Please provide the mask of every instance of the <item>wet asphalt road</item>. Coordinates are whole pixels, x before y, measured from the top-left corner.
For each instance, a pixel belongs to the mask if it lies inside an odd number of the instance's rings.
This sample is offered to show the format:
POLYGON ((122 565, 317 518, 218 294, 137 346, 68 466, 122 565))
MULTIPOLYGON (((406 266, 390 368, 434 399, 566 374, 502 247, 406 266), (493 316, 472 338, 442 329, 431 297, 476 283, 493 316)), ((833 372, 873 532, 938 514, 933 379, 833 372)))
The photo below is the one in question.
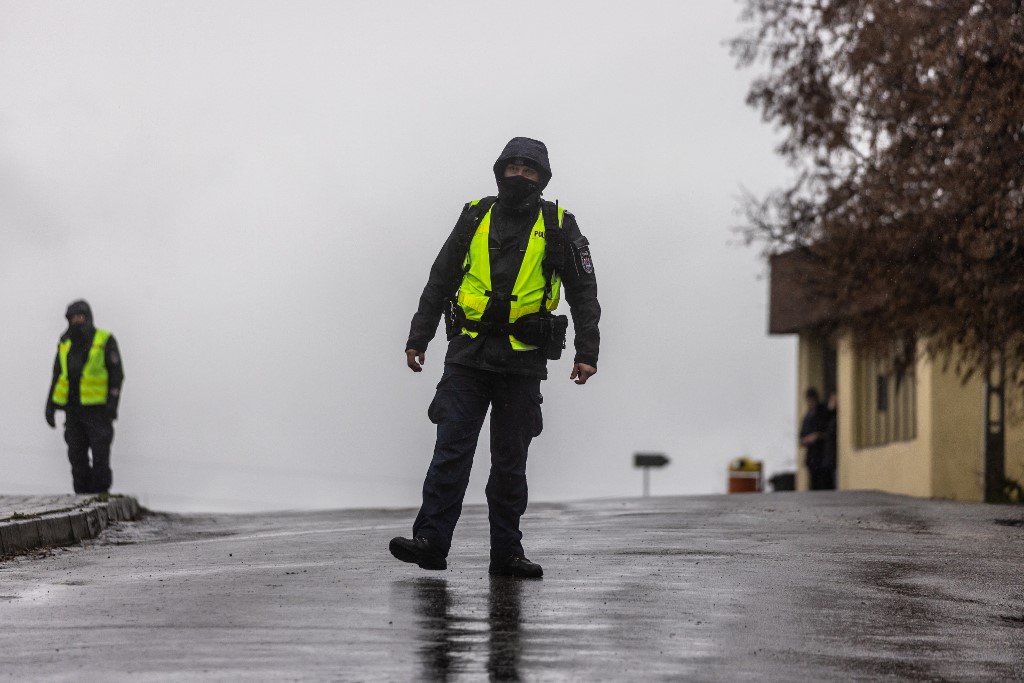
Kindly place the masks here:
POLYGON ((493 579, 487 576, 486 513, 479 507, 466 508, 446 572, 429 572, 393 560, 386 550, 390 536, 407 533, 414 511, 347 511, 266 515, 150 516, 140 522, 119 524, 85 546, 0 564, 0 680, 404 680, 981 681, 1024 680, 1024 511, 1018 508, 926 501, 874 493, 843 492, 641 499, 532 506, 524 521, 528 555, 546 567, 543 581, 493 579))

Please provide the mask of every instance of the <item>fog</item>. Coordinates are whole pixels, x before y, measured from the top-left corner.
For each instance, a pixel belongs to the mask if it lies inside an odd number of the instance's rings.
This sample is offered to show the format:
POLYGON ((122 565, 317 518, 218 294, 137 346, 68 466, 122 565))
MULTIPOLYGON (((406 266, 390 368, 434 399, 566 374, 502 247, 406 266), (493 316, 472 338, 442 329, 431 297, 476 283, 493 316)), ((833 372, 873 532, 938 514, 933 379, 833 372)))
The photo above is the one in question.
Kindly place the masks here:
MULTIPOLYGON (((650 478, 653 495, 724 492, 727 463, 741 454, 765 460, 769 472, 793 468, 795 417, 795 342, 766 336, 767 284, 757 250, 737 244, 738 199, 742 186, 761 193, 789 173, 772 152, 776 136, 743 101, 753 73, 737 71, 723 41, 740 32, 738 4, 713 0, 619 3, 591 2, 175 2, 0 2, 0 309, 5 323, 0 356, 0 494, 71 492, 62 432, 48 429, 42 413, 65 306, 80 296, 92 304, 97 325, 115 333, 127 373, 113 450, 114 490, 132 493, 153 509, 190 511, 416 506, 434 440, 426 410, 444 363, 443 327, 427 351, 425 373, 406 368, 403 343, 431 263, 466 201, 496 192, 491 166, 507 139, 521 134, 548 144, 554 176, 544 195, 575 213, 592 246, 603 312, 599 372, 585 387, 570 383, 571 345, 543 385, 545 430, 532 446, 528 472, 533 501, 640 495, 642 475, 630 466, 634 450, 664 451, 673 463, 650 478)), ((488 455, 485 428, 467 501, 482 502, 488 455)))

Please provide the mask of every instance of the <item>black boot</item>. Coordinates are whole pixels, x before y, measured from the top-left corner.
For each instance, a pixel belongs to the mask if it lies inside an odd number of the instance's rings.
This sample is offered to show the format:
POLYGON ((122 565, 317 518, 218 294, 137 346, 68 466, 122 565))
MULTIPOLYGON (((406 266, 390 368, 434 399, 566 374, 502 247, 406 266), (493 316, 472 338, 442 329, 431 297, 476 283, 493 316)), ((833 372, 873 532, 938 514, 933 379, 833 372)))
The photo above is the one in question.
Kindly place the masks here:
POLYGON ((489 574, 499 576, 509 576, 525 578, 541 578, 543 575, 542 567, 521 555, 511 555, 503 560, 491 560, 489 567, 489 574))
POLYGON ((427 539, 420 537, 413 539, 408 539, 400 537, 395 537, 390 541, 389 550, 394 557, 404 562, 417 564, 421 568, 431 570, 443 570, 447 568, 446 558, 433 548, 427 539))

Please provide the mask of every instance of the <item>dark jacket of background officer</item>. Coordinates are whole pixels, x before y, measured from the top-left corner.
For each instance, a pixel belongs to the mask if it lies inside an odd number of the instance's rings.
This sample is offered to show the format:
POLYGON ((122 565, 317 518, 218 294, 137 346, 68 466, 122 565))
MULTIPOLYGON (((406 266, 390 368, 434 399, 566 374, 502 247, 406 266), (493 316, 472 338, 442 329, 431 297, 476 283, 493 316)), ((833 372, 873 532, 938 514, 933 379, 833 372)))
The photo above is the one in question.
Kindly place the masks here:
MULTIPOLYGON (((543 236, 546 253, 559 254, 556 268, 573 320, 575 352, 570 378, 582 386, 597 370, 600 308, 590 247, 572 214, 565 211, 557 228, 553 204, 543 202, 540 196, 552 175, 546 147, 540 141, 514 137, 492 167, 499 189, 496 202, 482 218, 480 208, 468 203, 433 264, 412 322, 406 348, 407 364, 414 372, 421 372, 427 346, 434 337, 443 311, 460 290, 463 295, 478 262, 466 257, 474 249, 481 256, 485 244, 467 248, 467 232, 471 239, 487 219, 487 256, 490 291, 485 292, 486 306, 475 330, 456 323, 445 358, 445 370, 427 414, 437 426, 437 442, 423 488, 423 503, 413 527, 413 539, 394 538, 389 549, 397 558, 430 569, 444 569, 454 529, 459 516, 481 425, 490 407, 491 443, 491 470, 486 489, 491 537, 491 574, 541 577, 541 567, 525 558, 518 523, 527 506, 526 459, 530 441, 542 431, 540 381, 548 376, 544 351, 514 337, 505 327, 517 317, 510 307, 523 304, 514 292, 520 277, 537 282, 538 272, 529 266, 530 241, 543 236)), ((485 293, 476 281, 476 300, 485 293)))
MULTIPOLYGON (((807 409, 801 424, 800 441, 806 449, 805 463, 810 475, 810 490, 827 490, 835 488, 835 467, 834 456, 829 463, 829 425, 832 414, 820 401, 820 397, 816 389, 810 387, 805 393, 807 409)), ((831 432, 834 434, 834 425, 831 432)))
POLYGON ((85 300, 77 300, 67 307, 68 328, 60 338, 44 415, 51 428, 55 427, 55 411, 65 411, 65 434, 75 494, 106 493, 111 486, 110 449, 114 434, 113 421, 117 419, 121 388, 124 376, 122 360, 116 340, 108 331, 95 329, 91 308, 85 300))

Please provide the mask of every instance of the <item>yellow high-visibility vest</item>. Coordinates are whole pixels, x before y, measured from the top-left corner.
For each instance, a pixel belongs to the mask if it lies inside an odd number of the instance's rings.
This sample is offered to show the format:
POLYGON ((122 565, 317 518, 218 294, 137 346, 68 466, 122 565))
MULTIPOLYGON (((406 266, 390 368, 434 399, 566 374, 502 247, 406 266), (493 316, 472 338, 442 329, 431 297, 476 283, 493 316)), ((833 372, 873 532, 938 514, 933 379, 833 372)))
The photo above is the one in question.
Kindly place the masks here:
MULTIPOLYGON (((489 234, 492 206, 481 220, 473 237, 465 259, 464 267, 465 271, 458 294, 457 301, 468 320, 480 321, 490 299, 491 285, 489 234)), ((509 323, 515 322, 520 316, 539 312, 547 283, 542 267, 546 248, 545 225, 542 211, 538 209, 538 217, 532 228, 527 248, 512 291, 513 299, 510 303, 509 323)), ((561 280, 556 270, 551 279, 551 287, 545 307, 549 311, 555 310, 559 304, 561 280)), ((509 334, 512 349, 519 351, 532 350, 539 347, 523 343, 509 334)), ((563 221, 564 210, 559 206, 557 218, 559 230, 563 221)), ((479 333, 462 328, 462 333, 474 337, 479 333)), ((475 206, 479 199, 470 203, 475 206)))
MULTIPOLYGON (((82 372, 79 389, 80 405, 106 405, 108 394, 108 374, 105 362, 105 347, 111 335, 109 331, 96 329, 88 357, 82 372)), ((68 356, 72 342, 69 338, 59 344, 58 349, 61 372, 53 391, 52 400, 57 405, 66 406, 68 402, 69 388, 68 365, 68 356)))

